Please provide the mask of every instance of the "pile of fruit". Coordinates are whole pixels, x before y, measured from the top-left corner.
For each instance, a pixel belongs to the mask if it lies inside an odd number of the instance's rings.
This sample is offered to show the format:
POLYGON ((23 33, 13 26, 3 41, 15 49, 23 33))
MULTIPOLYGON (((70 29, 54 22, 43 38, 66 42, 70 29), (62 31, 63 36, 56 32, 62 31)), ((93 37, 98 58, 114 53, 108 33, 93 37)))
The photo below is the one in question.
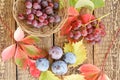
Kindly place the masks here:
POLYGON ((59 47, 55 46, 53 47, 49 50, 49 54, 54 61, 52 64, 50 64, 49 60, 47 58, 43 58, 36 60, 36 66, 38 70, 43 71, 47 71, 49 69, 50 65, 51 65, 51 69, 54 74, 59 75, 63 75, 67 73, 68 69, 67 64, 74 64, 76 62, 76 58, 75 54, 74 54, 70 52, 67 53, 63 55, 63 50, 59 47))
POLYGON ((61 17, 58 15, 59 7, 59 2, 52 0, 25 0, 25 5, 26 11, 23 15, 23 13, 18 14, 18 18, 22 20, 25 20, 28 25, 31 25, 36 28, 39 28, 50 25, 51 24, 56 24, 60 22, 61 21, 61 17))
POLYGON ((70 25, 71 27, 72 25, 72 28, 70 32, 69 32, 67 36, 69 40, 74 41, 78 41, 82 39, 84 39, 86 42, 94 44, 97 43, 101 42, 101 38, 105 36, 106 33, 104 24, 100 21, 96 20, 84 25, 82 21, 79 19, 75 19, 77 20, 72 21, 70 25))

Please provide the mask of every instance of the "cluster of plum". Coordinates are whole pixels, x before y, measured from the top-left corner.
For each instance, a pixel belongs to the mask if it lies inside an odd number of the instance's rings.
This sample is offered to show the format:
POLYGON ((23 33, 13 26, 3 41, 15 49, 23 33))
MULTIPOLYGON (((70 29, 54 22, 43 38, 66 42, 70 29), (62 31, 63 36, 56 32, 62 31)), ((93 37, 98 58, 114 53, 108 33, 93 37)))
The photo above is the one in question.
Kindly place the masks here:
POLYGON ((49 51, 49 55, 51 56, 51 58, 55 60, 52 64, 50 64, 49 60, 46 58, 42 58, 37 60, 36 62, 36 66, 38 70, 43 71, 47 71, 51 65, 51 68, 51 69, 54 74, 59 75, 63 75, 67 73, 68 69, 67 64, 74 64, 76 62, 76 58, 75 54, 74 54, 70 52, 63 54, 63 50, 59 47, 57 46, 52 47, 49 51))

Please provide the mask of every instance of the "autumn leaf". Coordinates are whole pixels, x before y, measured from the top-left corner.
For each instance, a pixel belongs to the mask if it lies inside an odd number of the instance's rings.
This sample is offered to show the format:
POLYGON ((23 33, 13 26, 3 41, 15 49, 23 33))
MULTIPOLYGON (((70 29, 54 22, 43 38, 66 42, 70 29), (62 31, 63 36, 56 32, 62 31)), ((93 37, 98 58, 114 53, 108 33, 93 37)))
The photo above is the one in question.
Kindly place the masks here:
POLYGON ((23 69, 26 69, 28 64, 27 65, 27 60, 28 58, 26 54, 18 47, 16 50, 15 57, 14 58, 16 65, 17 65, 23 69))
POLYGON ((16 31, 14 33, 14 39, 17 41, 21 41, 24 37, 25 36, 24 33, 20 27, 18 27, 16 31))
POLYGON ((71 74, 73 75, 66 76, 65 75, 64 80, 85 80, 83 75, 77 74, 71 74))
POLYGON ((79 8, 85 7, 90 8, 88 9, 94 10, 94 5, 92 1, 88 0, 78 0, 76 4, 75 5, 75 9, 76 7, 79 11, 81 9, 79 8))
POLYGON ((2 56, 2 60, 5 61, 9 60, 10 59, 14 56, 15 52, 15 49, 16 45, 14 44, 4 49, 1 54, 2 56))
POLYGON ((31 45, 21 45, 26 54, 30 57, 33 58, 37 59, 38 58, 42 58, 47 56, 48 55, 46 51, 36 47, 37 46, 31 45))
POLYGON ((86 56, 86 49, 84 45, 83 46, 83 41, 81 39, 81 41, 74 43, 70 44, 72 43, 69 43, 65 44, 64 49, 65 54, 67 52, 71 52, 75 54, 77 59, 76 58, 76 63, 72 65, 71 66, 75 67, 81 64, 85 61, 87 57, 86 56))
POLYGON ((82 75, 84 75, 86 80, 110 80, 107 75, 103 72, 97 67, 91 64, 85 64, 83 65, 79 68, 79 69, 82 75))
POLYGON ((61 80, 50 71, 45 71, 47 72, 42 72, 39 78, 39 80, 61 80))
POLYGON ((35 36, 28 36, 26 37, 22 40, 20 41, 26 44, 34 44, 40 41, 40 38, 39 38, 35 36))
POLYGON ((80 18, 83 24, 85 24, 92 20, 96 19, 95 18, 92 14, 83 14, 85 15, 81 15, 80 18))

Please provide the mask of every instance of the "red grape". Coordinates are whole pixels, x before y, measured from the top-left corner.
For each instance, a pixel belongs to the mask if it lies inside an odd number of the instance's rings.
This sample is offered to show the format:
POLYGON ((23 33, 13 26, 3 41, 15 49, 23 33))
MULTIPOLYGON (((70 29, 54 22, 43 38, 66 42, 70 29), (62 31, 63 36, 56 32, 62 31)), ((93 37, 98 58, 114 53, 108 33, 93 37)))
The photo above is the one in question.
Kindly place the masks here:
POLYGON ((49 5, 50 7, 54 7, 53 3, 49 3, 49 5))
POLYGON ((85 29, 81 31, 81 33, 83 37, 87 36, 88 33, 86 29, 85 29))
POLYGON ((50 24, 51 23, 55 22, 55 18, 51 16, 49 19, 50 24))
POLYGON ((86 26, 88 30, 89 29, 93 27, 91 26, 93 25, 89 24, 86 26))
POLYGON ((28 14, 26 15, 31 14, 32 10, 31 12, 31 9, 26 9, 26 14, 28 14))
POLYGON ((36 16, 39 16, 37 17, 42 16, 43 13, 40 11, 36 11, 36 16))
POLYGON ((34 18, 34 14, 29 14, 28 16, 28 20, 33 20, 34 18))
POLYGON ((39 28, 43 26, 43 23, 38 23, 38 26, 39 28))
POLYGON ((27 24, 32 24, 32 21, 31 20, 27 20, 27 24))
POLYGON ((46 10, 46 14, 49 14, 47 15, 53 14, 53 9, 50 7, 46 7, 45 12, 46 10))
POLYGON ((59 5, 56 1, 54 4, 54 9, 58 9, 59 7, 59 5))
POLYGON ((38 23, 37 20, 33 20, 32 23, 33 26, 37 28, 38 27, 38 23))
POLYGON ((26 8, 32 8, 32 2, 28 1, 26 2, 25 3, 26 8))
POLYGON ((71 38, 75 37, 74 36, 74 35, 71 31, 69 34, 70 39, 71 38))
POLYGON ((36 9, 41 9, 41 5, 40 7, 39 3, 33 3, 33 8, 36 9))
POLYGON ((47 14, 44 13, 42 16, 46 19, 47 18, 47 14))
POLYGON ((57 23, 61 21, 61 20, 60 16, 56 15, 54 16, 55 18, 55 22, 57 23))
POLYGON ((44 0, 41 2, 41 4, 43 7, 47 7, 48 6, 48 2, 44 0))
POLYGON ((42 16, 40 16, 39 19, 40 22, 44 22, 45 18, 42 16))
POLYGON ((74 39, 78 40, 81 36, 81 35, 80 31, 76 31, 74 37, 74 39))
POLYGON ((48 26, 48 20, 44 20, 43 24, 46 26, 47 24, 48 26))

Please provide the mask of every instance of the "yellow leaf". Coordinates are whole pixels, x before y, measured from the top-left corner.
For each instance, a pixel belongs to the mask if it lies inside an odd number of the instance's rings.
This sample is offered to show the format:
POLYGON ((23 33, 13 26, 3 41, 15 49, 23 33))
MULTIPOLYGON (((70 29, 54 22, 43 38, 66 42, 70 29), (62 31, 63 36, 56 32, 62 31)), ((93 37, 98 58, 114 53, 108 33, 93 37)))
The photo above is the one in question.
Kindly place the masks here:
POLYGON ((73 74, 69 76, 65 76, 64 79, 65 80, 85 80, 83 75, 77 74, 73 74))
POLYGON ((70 52, 74 51, 73 50, 73 48, 72 43, 65 43, 64 47, 64 51, 65 53, 70 52))
POLYGON ((77 57, 76 63, 71 66, 74 66, 75 67, 81 64, 85 61, 87 57, 85 56, 87 56, 87 52, 82 40, 81 41, 74 43, 73 44, 73 52, 77 57))
POLYGON ((86 49, 84 45, 82 39, 81 41, 74 43, 66 43, 64 47, 64 51, 65 53, 70 52, 74 53, 75 54, 77 59, 76 58, 76 63, 72 65, 71 66, 75 67, 81 64, 85 61, 87 57, 86 58, 87 53, 86 55, 86 49))

